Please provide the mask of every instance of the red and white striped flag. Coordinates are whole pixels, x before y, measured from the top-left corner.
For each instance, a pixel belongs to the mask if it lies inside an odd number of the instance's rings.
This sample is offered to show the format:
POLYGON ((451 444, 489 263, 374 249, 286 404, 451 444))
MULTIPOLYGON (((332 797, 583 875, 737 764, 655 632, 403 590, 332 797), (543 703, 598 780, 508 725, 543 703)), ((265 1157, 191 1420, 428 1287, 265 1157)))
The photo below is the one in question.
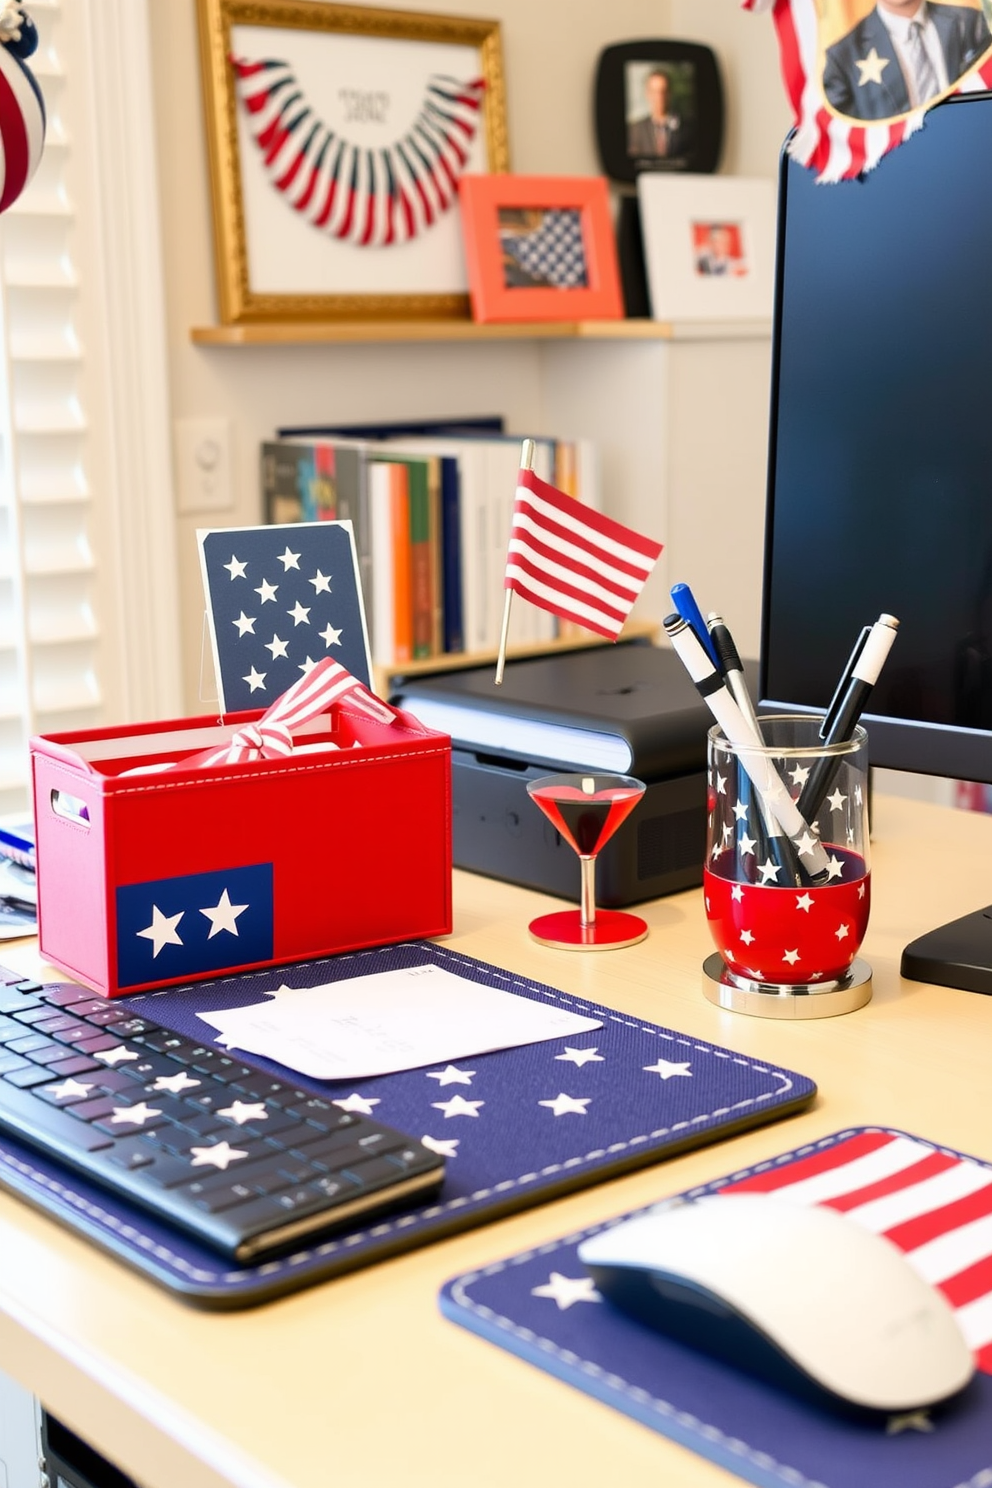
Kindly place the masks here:
POLYGON ((662 545, 585 506, 540 479, 531 469, 520 469, 503 585, 537 606, 615 641, 662 549, 662 545))
POLYGON ((863 1131, 788 1162, 727 1185, 723 1192, 768 1191, 794 1203, 820 1204, 844 1213, 855 1222, 893 1242, 922 1277, 941 1291, 953 1309, 979 1369, 992 1374, 992 1168, 910 1137, 886 1131, 863 1131))
POLYGON ((951 94, 983 91, 992 87, 992 36, 981 7, 955 7, 952 26, 934 34, 941 49, 948 86, 941 88, 935 72, 932 85, 941 89, 916 104, 903 75, 902 65, 881 21, 876 21, 870 4, 818 4, 816 0, 741 0, 742 7, 757 14, 771 11, 778 36, 783 77, 796 122, 796 132, 789 145, 790 155, 817 172, 819 181, 830 182, 859 177, 922 126, 927 109, 951 94))

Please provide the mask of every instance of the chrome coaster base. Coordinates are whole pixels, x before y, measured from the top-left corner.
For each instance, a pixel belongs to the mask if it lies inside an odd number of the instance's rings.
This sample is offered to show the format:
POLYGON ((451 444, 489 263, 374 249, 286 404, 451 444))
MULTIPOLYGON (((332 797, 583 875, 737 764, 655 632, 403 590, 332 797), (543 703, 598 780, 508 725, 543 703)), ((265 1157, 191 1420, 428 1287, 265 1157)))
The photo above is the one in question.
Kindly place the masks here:
POLYGON ((870 965, 856 958, 845 978, 825 982, 784 985, 749 980, 738 976, 729 970, 719 953, 713 953, 703 962, 703 991, 708 1000, 725 1009, 753 1016, 797 1020, 830 1017, 852 1012, 864 1006, 872 997, 872 974, 870 965))

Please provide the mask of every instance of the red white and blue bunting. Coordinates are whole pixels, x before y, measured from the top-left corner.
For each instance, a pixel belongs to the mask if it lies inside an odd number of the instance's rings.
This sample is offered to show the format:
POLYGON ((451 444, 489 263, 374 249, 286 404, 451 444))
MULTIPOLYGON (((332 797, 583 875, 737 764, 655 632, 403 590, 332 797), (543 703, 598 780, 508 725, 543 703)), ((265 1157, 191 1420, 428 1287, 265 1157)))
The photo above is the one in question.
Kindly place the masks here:
POLYGON ((23 60, 37 50, 38 38, 34 25, 23 11, 20 0, 9 0, 0 7, 0 212, 7 210, 20 195, 31 179, 40 161, 44 144, 46 120, 43 99, 37 83, 23 60))
POLYGON ((269 180, 289 205, 313 226, 339 240, 363 247, 383 247, 409 241, 430 227, 457 201, 457 182, 469 162, 469 150, 478 131, 485 83, 482 79, 465 82, 438 74, 430 78, 417 118, 405 135, 386 147, 375 149, 353 144, 322 122, 308 101, 291 66, 283 61, 232 58, 238 93, 269 180))
POLYGON ((930 22, 938 24, 947 84, 915 106, 905 106, 914 93, 903 86, 899 53, 889 40, 871 0, 844 0, 844 4, 818 4, 816 0, 742 0, 743 8, 754 13, 771 12, 778 36, 783 76, 797 126, 789 147, 792 156, 815 172, 822 183, 858 178, 922 126, 927 110, 948 95, 992 89, 992 42, 983 5, 927 3, 930 22), (836 90, 840 65, 851 66, 850 90, 836 90), (842 95, 853 100, 848 113, 841 108, 842 95), (842 16, 850 23, 848 30, 837 26, 842 16))

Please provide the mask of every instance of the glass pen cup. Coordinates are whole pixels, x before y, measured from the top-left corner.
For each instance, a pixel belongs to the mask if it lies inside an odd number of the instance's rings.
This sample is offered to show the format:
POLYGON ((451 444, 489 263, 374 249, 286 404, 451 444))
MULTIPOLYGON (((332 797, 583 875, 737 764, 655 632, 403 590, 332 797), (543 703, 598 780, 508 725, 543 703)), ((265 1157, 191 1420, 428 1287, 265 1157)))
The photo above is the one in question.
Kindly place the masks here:
POLYGON ((863 1006, 871 997, 871 971, 857 956, 868 924, 870 901, 867 734, 859 725, 849 741, 826 745, 819 736, 820 717, 777 714, 760 719, 763 747, 734 745, 716 724, 708 733, 707 832, 703 882, 706 916, 718 953, 703 964, 706 997, 722 1006, 758 1015, 791 1018, 831 1016, 863 1006))

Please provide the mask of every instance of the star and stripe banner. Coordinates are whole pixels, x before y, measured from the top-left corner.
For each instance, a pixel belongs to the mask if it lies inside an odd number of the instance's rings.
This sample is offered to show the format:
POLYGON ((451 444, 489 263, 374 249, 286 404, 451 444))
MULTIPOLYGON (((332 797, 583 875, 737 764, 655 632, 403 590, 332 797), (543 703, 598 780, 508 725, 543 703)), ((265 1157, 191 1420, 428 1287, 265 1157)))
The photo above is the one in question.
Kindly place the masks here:
POLYGON ((756 14, 771 13, 778 37, 783 77, 797 127, 788 149, 793 158, 816 172, 821 183, 859 178, 922 126, 928 109, 950 95, 987 91, 992 85, 992 40, 985 5, 972 0, 953 5, 928 1, 913 16, 893 15, 889 8, 869 0, 742 0, 743 8, 756 14), (918 20, 923 56, 916 57, 909 27, 918 20))
POLYGON ((40 162, 45 139, 46 121, 45 107, 40 88, 23 59, 35 51, 39 40, 34 25, 18 6, 6 3, 0 16, 0 213, 6 211, 21 194, 32 178, 40 162))
POLYGON ((541 608, 615 641, 663 548, 661 544, 584 505, 539 478, 532 470, 520 469, 503 586, 541 608))
POLYGON ((238 96, 269 181, 289 206, 317 230, 359 247, 385 247, 410 241, 432 226, 456 203, 458 180, 470 162, 470 151, 480 127, 485 84, 482 78, 463 80, 440 74, 429 77, 419 110, 409 128, 389 144, 373 148, 352 142, 325 123, 306 94, 291 64, 282 60, 232 57, 238 96))

